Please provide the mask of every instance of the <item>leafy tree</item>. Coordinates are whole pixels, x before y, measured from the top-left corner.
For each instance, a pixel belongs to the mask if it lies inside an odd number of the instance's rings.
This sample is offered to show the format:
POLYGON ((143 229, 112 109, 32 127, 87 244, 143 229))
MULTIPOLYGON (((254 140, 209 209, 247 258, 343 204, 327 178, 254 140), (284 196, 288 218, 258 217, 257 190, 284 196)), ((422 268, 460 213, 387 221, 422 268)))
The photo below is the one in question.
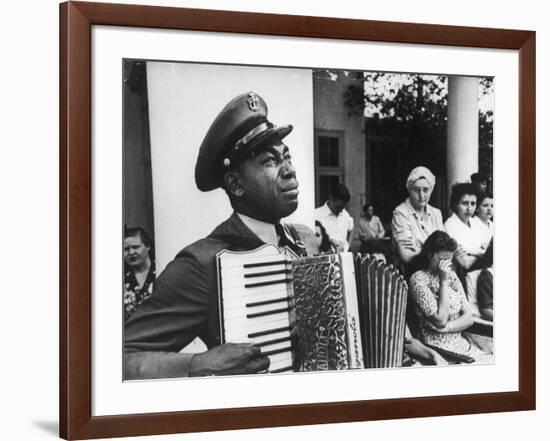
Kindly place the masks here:
POLYGON ((489 178, 489 188, 492 189, 493 165, 493 124, 494 114, 492 108, 493 106, 492 99, 494 95, 494 83, 493 78, 482 78, 480 82, 482 99, 487 98, 491 100, 490 104, 487 109, 481 109, 479 113, 479 171, 484 174, 489 178))
MULTIPOLYGON (((409 169, 421 163, 432 169, 436 175, 445 175, 445 149, 446 141, 448 77, 439 75, 404 74, 394 73, 368 72, 364 74, 362 86, 349 86, 344 95, 344 100, 350 114, 365 114, 367 130, 370 134, 383 136, 389 148, 398 149, 405 160, 404 168, 409 169)), ((480 171, 492 177, 493 113, 490 109, 481 109, 479 119, 480 171)), ((480 83, 481 99, 492 96, 493 91, 493 78, 481 78, 480 83)))

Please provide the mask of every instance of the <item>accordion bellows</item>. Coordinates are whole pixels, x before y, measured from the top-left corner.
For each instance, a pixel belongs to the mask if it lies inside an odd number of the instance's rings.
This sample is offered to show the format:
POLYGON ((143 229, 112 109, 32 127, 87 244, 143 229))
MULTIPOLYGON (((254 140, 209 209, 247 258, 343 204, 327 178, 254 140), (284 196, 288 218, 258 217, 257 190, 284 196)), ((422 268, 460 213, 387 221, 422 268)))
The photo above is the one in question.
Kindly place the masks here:
POLYGON ((407 286, 403 278, 396 269, 368 255, 345 253, 323 255, 298 259, 287 249, 280 250, 271 244, 250 252, 221 251, 217 256, 222 342, 254 342, 271 360, 269 372, 335 370, 355 368, 397 367, 401 365, 403 353, 407 286))
POLYGON ((355 269, 357 284, 357 290, 362 294, 358 296, 361 313, 361 328, 363 332, 365 363, 365 368, 374 368, 397 367, 402 365, 405 335, 407 295, 408 287, 403 277, 395 267, 381 262, 370 256, 355 255, 355 269))

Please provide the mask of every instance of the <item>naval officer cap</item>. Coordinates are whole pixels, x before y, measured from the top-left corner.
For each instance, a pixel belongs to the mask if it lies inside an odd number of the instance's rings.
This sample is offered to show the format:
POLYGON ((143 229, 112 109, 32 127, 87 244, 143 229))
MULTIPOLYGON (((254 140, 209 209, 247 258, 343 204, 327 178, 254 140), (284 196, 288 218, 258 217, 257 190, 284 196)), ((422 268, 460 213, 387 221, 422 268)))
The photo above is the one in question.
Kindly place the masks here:
POLYGON ((292 125, 277 127, 267 119, 268 108, 263 98, 253 92, 249 92, 237 96, 226 105, 218 115, 211 125, 200 147, 195 169, 195 179, 198 189, 202 191, 209 191, 223 186, 223 179, 225 172, 245 159, 276 141, 281 140, 291 132, 292 125))

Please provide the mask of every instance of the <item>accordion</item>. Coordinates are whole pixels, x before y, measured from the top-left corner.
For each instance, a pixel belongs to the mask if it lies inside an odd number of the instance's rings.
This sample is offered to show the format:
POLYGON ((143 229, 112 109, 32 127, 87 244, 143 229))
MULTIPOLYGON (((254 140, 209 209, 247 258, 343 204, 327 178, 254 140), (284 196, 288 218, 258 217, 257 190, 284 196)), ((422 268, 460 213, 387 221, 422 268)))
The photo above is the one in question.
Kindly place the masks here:
POLYGON ((280 249, 273 245, 264 245, 256 250, 244 252, 222 251, 216 257, 218 275, 220 326, 222 342, 253 342, 270 360, 269 372, 333 370, 401 366, 404 341, 407 286, 402 276, 393 266, 380 262, 372 256, 348 253, 329 254, 303 258, 299 258, 287 248, 280 249))

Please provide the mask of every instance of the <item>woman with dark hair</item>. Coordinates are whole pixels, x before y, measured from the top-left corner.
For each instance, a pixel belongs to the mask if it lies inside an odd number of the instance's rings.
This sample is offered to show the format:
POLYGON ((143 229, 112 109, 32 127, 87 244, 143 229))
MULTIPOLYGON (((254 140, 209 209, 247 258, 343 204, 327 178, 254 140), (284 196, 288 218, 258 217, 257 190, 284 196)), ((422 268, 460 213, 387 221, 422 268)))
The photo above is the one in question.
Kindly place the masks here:
POLYGON ((155 265, 150 256, 152 243, 150 237, 144 229, 139 227, 125 229, 124 246, 125 275, 124 280, 124 296, 125 320, 127 320, 139 305, 146 299, 151 296, 153 288, 153 283, 155 279, 155 265))
POLYGON ((457 242, 443 231, 436 231, 427 238, 417 259, 420 270, 412 275, 410 281, 410 293, 418 320, 419 339, 427 345, 458 353, 474 356, 483 354, 478 348, 460 333, 473 324, 473 317, 461 283, 452 266, 453 255, 457 249, 457 242))
POLYGON ((319 252, 319 254, 332 253, 336 252, 335 249, 331 243, 329 238, 324 227, 320 222, 316 220, 315 223, 315 237, 319 252))
POLYGON ((445 223, 445 231, 458 243, 458 250, 455 256, 457 263, 466 270, 469 270, 477 260, 480 257, 485 253, 487 247, 485 229, 480 220, 475 215, 478 203, 478 185, 470 183, 458 183, 452 186, 450 201, 450 205, 453 213, 445 223))
POLYGON ((459 245, 454 257, 461 270, 460 275, 464 282, 467 296, 475 316, 480 316, 477 299, 477 279, 480 274, 480 260, 484 255, 490 240, 487 233, 487 229, 479 218, 475 216, 478 203, 478 185, 471 183, 457 183, 452 188, 451 192, 450 203, 453 213, 445 223, 445 230, 459 245))

